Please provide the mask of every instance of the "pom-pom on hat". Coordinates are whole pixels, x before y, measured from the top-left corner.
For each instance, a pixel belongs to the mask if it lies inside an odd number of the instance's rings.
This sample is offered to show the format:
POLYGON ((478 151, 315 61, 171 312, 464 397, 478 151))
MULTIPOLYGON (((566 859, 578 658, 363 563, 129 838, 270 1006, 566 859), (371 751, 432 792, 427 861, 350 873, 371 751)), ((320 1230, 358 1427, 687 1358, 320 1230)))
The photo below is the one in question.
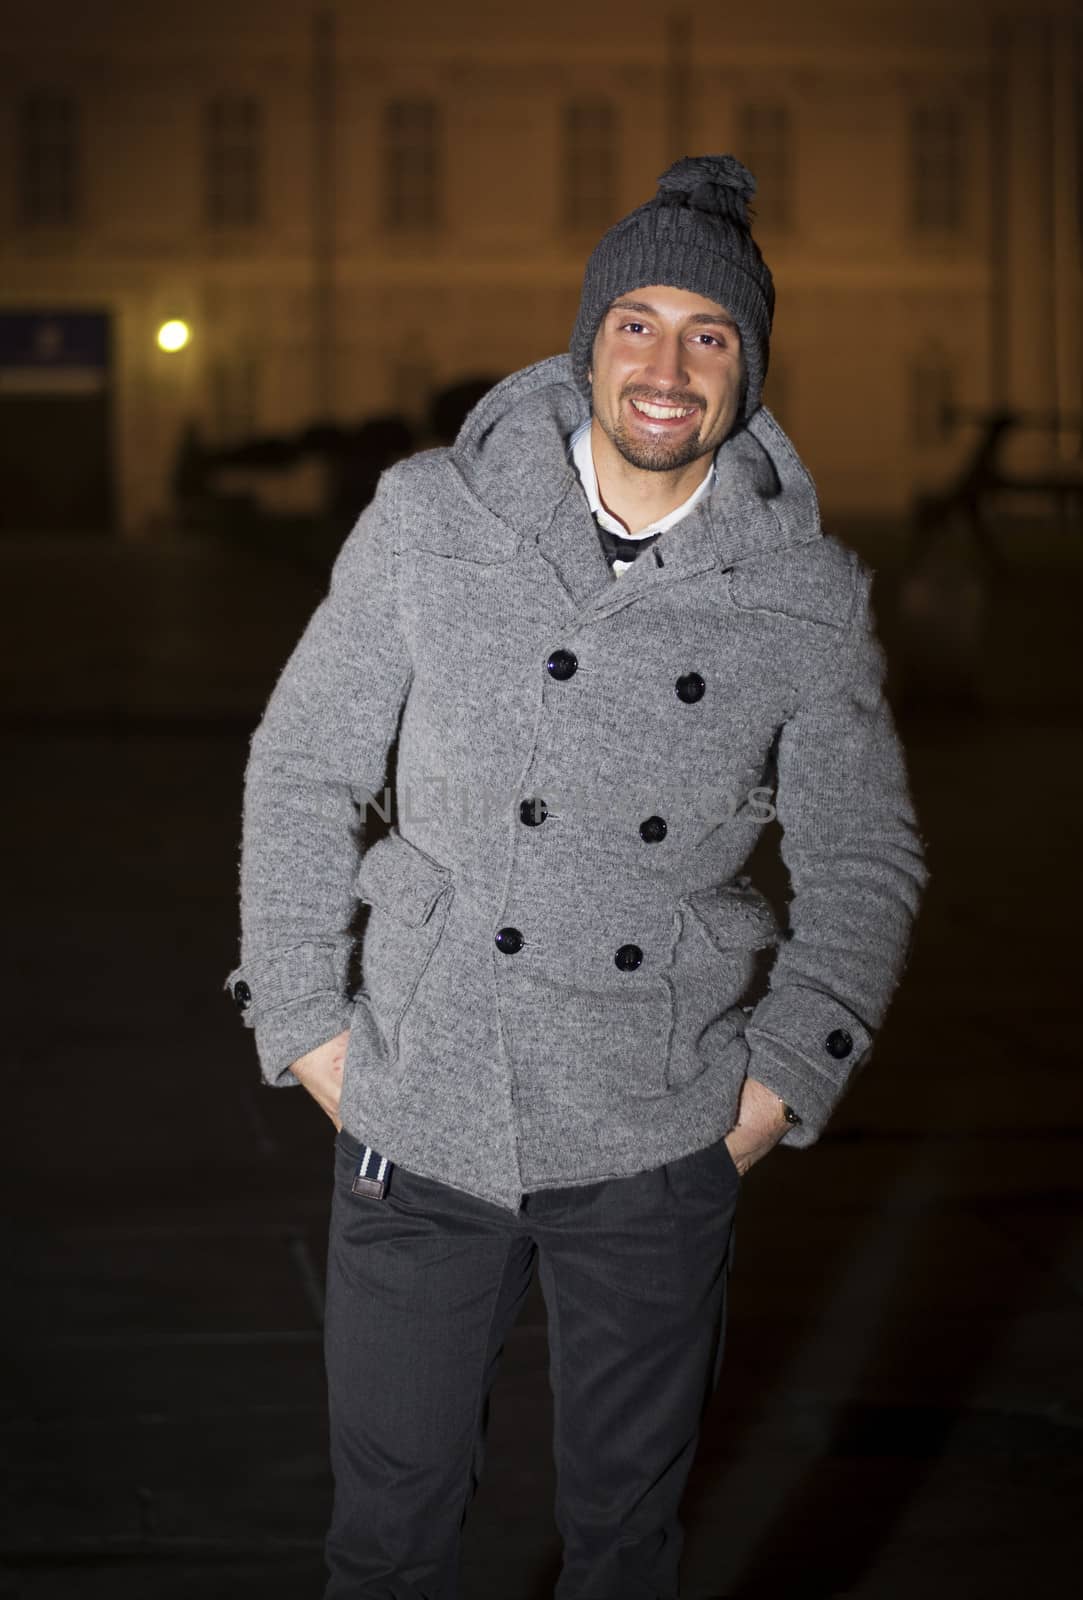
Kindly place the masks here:
POLYGON ((569 345, 574 378, 589 398, 592 348, 599 325, 612 300, 635 289, 660 284, 695 292, 725 307, 739 327, 748 378, 741 417, 746 421, 760 405, 767 368, 775 298, 772 276, 751 233, 748 206, 756 191, 756 180, 732 154, 682 158, 660 177, 656 196, 627 215, 605 234, 588 259, 578 314, 569 345))

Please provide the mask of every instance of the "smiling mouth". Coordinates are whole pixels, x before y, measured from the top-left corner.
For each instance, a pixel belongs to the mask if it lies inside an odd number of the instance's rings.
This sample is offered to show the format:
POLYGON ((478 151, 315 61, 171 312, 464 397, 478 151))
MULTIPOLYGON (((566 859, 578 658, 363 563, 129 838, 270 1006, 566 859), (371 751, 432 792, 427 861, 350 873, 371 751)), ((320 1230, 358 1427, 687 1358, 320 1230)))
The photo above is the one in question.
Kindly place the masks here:
POLYGON ((695 414, 698 408, 694 406, 680 406, 664 405, 633 399, 631 403, 634 410, 645 418, 652 421, 667 422, 679 421, 695 414))

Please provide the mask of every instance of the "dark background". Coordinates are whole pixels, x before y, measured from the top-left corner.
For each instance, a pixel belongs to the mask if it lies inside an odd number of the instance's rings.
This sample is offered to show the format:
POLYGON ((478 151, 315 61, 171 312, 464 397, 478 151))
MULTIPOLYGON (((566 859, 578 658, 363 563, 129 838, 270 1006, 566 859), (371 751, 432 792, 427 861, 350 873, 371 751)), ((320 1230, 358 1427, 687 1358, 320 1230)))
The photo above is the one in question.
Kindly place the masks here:
MULTIPOLYGON (((8 1486, 0 1529, 0 1597, 318 1596, 329 1499, 320 1321, 334 1130, 305 1093, 261 1086, 252 1046, 221 986, 236 957, 240 802, 247 741, 277 674, 325 587, 330 560, 381 464, 405 447, 392 431, 357 445, 364 414, 318 415, 244 440, 269 482, 306 428, 318 425, 340 489, 314 514, 294 518, 229 500, 208 464, 210 419, 193 414, 203 456, 173 418, 154 518, 130 526, 117 476, 94 476, 108 410, 94 379, 77 394, 0 394, 3 621, 0 655, 5 781, 7 1135, 0 1169, 7 1291, 2 1437, 8 1486)), ((933 873, 909 969, 872 1061, 813 1150, 775 1153, 744 1181, 726 1359, 686 1504, 688 1596, 987 1597, 1058 1594, 1077 1547, 1083 1270, 1078 985, 1080 412, 1013 393, 1011 371, 970 398, 977 418, 938 478, 915 482, 902 510, 825 506, 825 523, 871 560, 896 709, 933 873), (1012 470, 975 452, 997 406, 1040 419, 1012 470)), ((545 1600, 558 1572, 543 1306, 534 1291, 496 1384, 488 1470, 466 1531, 463 1600, 545 1600)), ((5 248, 25 287, 4 303, 22 317, 76 302, 77 259, 64 302, 56 263, 37 303, 26 288, 26 230, 5 248)), ((412 447, 447 435, 456 411, 436 402, 460 373, 443 372, 405 422, 412 447)), ((588 65, 607 37, 601 7, 568 57, 588 65)), ((126 48, 122 6, 96 48, 119 61, 126 48)), ((123 371, 113 348, 79 369, 123 371)), ((56 80, 64 51, 40 60, 41 79, 56 80)), ((851 7, 874 38, 879 7, 851 7)), ((481 25, 458 44, 484 53, 481 25)), ((764 59, 786 44, 764 28, 764 59)), ((656 170, 678 153, 659 138, 656 170)))

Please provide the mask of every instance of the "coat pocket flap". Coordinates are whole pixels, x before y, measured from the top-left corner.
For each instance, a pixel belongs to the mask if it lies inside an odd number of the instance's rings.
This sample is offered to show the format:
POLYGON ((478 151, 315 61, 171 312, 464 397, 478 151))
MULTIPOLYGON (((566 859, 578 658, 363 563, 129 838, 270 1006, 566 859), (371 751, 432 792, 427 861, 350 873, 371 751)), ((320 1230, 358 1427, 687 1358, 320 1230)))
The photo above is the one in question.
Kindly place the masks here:
POLYGON ((411 926, 419 926, 427 920, 438 900, 450 886, 450 872, 404 838, 394 828, 389 835, 374 842, 364 853, 354 884, 354 893, 362 901, 377 907, 411 926))
POLYGON ((694 892, 683 900, 703 925, 714 944, 721 950, 738 949, 751 950, 773 946, 779 941, 779 925, 770 903, 762 893, 750 885, 734 883, 694 892))

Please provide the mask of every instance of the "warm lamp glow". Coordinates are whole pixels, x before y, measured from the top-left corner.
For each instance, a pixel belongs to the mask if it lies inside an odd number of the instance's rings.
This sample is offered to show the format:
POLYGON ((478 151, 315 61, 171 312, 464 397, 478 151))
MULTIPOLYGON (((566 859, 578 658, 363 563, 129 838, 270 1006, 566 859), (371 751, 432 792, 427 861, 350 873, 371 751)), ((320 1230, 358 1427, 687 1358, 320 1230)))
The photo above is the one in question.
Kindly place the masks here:
POLYGON ((157 334, 157 343, 162 350, 171 353, 181 350, 188 344, 191 336, 189 326, 183 320, 177 319, 165 321, 160 327, 157 334))

